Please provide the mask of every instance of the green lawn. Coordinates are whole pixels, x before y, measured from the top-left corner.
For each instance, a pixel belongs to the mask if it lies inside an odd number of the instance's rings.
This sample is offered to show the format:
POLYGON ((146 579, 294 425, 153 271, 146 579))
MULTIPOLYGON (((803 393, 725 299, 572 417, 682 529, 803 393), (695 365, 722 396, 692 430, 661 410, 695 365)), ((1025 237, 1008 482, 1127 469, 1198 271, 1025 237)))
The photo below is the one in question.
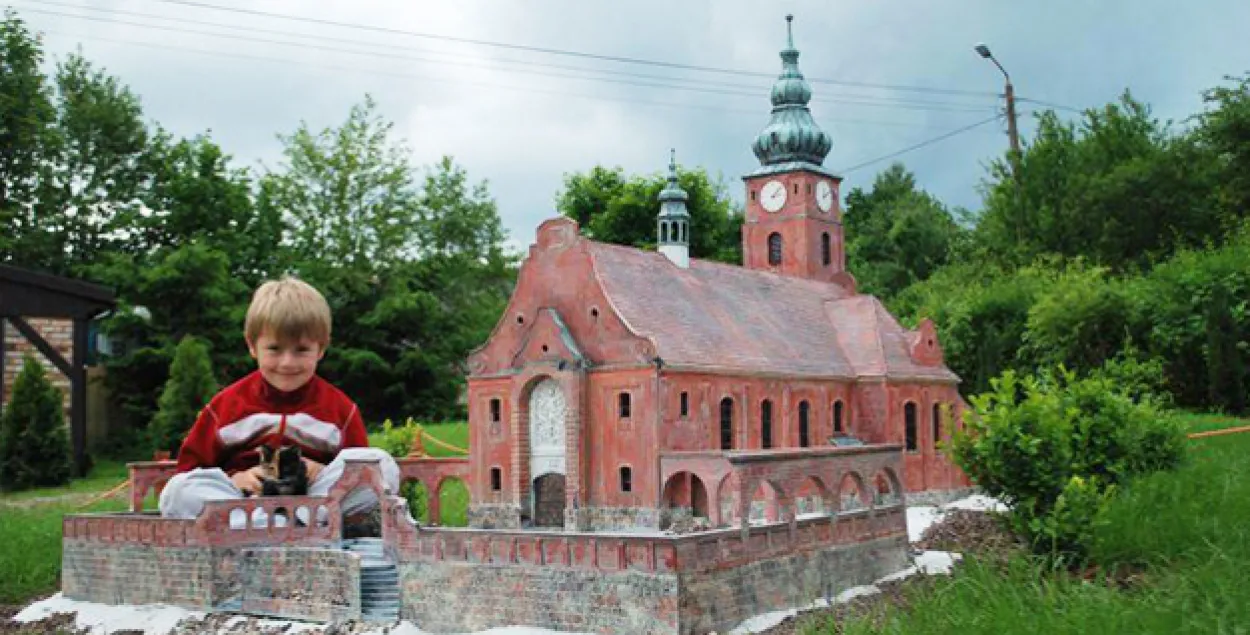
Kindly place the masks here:
POLYGON ((86 478, 73 480, 69 485, 51 488, 40 488, 16 492, 0 492, 0 504, 35 499, 62 497, 69 495, 81 495, 85 497, 108 490, 120 484, 128 478, 127 468, 124 462, 112 460, 97 460, 91 471, 86 478))
MULTIPOLYGON (((1002 566, 972 558, 953 576, 914 586, 908 593, 907 607, 871 621, 864 619, 841 625, 843 633, 947 634, 951 635, 1033 633, 1244 633, 1250 624, 1250 585, 1246 585, 1250 548, 1250 432, 1191 441, 1192 452, 1186 464, 1175 472, 1156 474, 1130 485, 1110 507, 1093 549, 1094 560, 1106 569, 1138 570, 1140 580, 1125 590, 1098 580, 1086 581, 1046 570, 1040 562, 1021 554, 1002 566)), ((1199 431, 1247 425, 1250 421, 1207 415, 1185 415, 1192 431, 1199 431)), ((829 621, 808 620, 800 631, 807 634, 837 632, 829 621)))
POLYGON ((61 488, 50 488, 0 496, 0 567, 0 604, 17 604, 54 592, 58 586, 61 560, 61 522, 64 514, 91 511, 118 511, 127 508, 127 498, 123 496, 96 503, 85 509, 80 508, 92 492, 107 491, 125 478, 124 468, 120 472, 114 464, 99 465, 88 477, 61 488), (66 496, 58 500, 31 501, 36 498, 49 498, 55 496, 66 496))

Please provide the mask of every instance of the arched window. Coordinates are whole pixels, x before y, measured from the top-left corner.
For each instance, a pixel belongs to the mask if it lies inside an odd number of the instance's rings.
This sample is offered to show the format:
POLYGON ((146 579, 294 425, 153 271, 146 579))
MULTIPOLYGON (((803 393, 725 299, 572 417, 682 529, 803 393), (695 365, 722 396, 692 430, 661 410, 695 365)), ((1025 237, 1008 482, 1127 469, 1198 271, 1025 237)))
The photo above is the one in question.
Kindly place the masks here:
POLYGON ((840 400, 834 401, 832 414, 833 422, 833 429, 834 433, 843 433, 843 402, 840 400))
POLYGON ((821 235, 821 241, 822 261, 823 265, 827 266, 831 264, 831 244, 830 235, 826 232, 821 235))
POLYGON ((720 403, 720 446, 722 450, 731 450, 733 446, 733 400, 728 397, 724 397, 720 403))
POLYGON ((918 447, 917 440, 917 416, 916 405, 912 402, 907 402, 904 407, 905 429, 905 449, 910 452, 916 451, 918 447))
POLYGON ((761 445, 763 449, 768 449, 772 447, 772 405, 770 400, 764 400, 761 405, 761 445))
POLYGON ((779 233, 773 232, 768 237, 768 261, 769 265, 776 266, 781 264, 782 260, 783 244, 782 237, 779 233))
POLYGON ((809 428, 809 415, 810 407, 807 401, 801 401, 799 405, 799 443, 800 447, 810 447, 809 428))
POLYGON ((936 448, 941 438, 941 432, 942 428, 941 423, 941 402, 934 402, 932 409, 933 442, 936 450, 936 448))

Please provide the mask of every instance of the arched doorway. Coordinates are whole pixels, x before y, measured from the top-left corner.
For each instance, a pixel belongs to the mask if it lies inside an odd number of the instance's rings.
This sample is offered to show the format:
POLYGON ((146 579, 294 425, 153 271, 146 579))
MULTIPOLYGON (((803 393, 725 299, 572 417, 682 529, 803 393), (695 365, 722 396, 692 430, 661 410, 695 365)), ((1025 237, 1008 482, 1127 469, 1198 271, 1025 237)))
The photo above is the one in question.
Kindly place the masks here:
POLYGON ((534 387, 529 399, 530 473, 535 476, 532 484, 533 522, 535 526, 564 526, 566 456, 566 434, 567 406, 562 387, 555 379, 547 378, 534 387))

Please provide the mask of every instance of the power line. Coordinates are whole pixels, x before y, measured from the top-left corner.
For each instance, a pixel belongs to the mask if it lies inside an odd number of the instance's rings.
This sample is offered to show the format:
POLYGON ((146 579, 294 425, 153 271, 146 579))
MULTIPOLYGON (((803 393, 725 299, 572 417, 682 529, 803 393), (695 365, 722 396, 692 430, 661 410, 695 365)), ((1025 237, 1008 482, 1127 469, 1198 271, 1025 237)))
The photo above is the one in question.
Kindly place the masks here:
MULTIPOLYGON (((760 110, 722 107, 699 104, 652 101, 606 96, 602 94, 589 94, 541 89, 533 87, 523 87, 458 79, 451 79, 420 74, 391 72, 369 68, 361 68, 309 63, 304 61, 168 45, 128 39, 124 40, 92 35, 86 35, 55 31, 44 32, 75 38, 81 38, 123 45, 202 54, 208 56, 278 63, 340 71, 355 75, 364 74, 464 85, 487 87, 520 92, 550 95, 680 109, 693 109, 758 117, 762 116, 760 110)), ((842 123, 905 127, 918 127, 911 123, 855 119, 821 118, 842 123)))
MULTIPOLYGON (((495 63, 515 64, 563 69, 581 73, 620 75, 664 82, 681 82, 677 84, 645 82, 590 76, 582 76, 522 69, 509 71, 536 75, 579 80, 617 83, 644 87, 650 87, 758 98, 766 88, 749 85, 615 71, 608 69, 593 69, 537 62, 491 59, 495 63), (717 86, 726 88, 706 88, 699 85, 717 86)), ((351 50, 310 43, 281 41, 233 34, 182 28, 31 8, 23 8, 29 12, 132 26, 143 28, 243 40, 269 44, 317 49, 356 55, 436 63, 441 65, 491 69, 496 67, 489 64, 475 64, 456 59, 451 61, 408 55, 398 56, 369 51, 351 50)), ((354 40, 247 27, 120 10, 114 10, 40 0, 33 0, 42 4, 184 23, 295 37, 302 37, 408 51, 414 50, 435 55, 448 55, 444 52, 374 43, 367 43, 354 40)), ((814 97, 814 102, 949 112, 979 112, 987 109, 967 103, 925 101, 863 95, 835 95, 814 97)))
MULTIPOLYGON (((551 55, 573 57, 603 61, 721 74, 775 78, 777 74, 644 59, 507 43, 360 24, 304 16, 300 16, 236 7, 228 7, 190 0, 151 0, 163 3, 315 24, 427 39, 460 43, 551 55)), ((827 84, 954 95, 987 96, 998 96, 993 92, 892 84, 885 84, 807 77, 808 82, 827 84)))
POLYGON ((1018 97, 1018 101, 1036 104, 1060 110, 1063 110, 1078 114, 1083 114, 1083 111, 1079 109, 1050 102, 1024 97, 1018 97))
POLYGON ((991 122, 1001 119, 1001 114, 993 117, 979 121, 902 149, 898 151, 839 170, 842 175, 901 155, 927 146, 968 131, 991 122))

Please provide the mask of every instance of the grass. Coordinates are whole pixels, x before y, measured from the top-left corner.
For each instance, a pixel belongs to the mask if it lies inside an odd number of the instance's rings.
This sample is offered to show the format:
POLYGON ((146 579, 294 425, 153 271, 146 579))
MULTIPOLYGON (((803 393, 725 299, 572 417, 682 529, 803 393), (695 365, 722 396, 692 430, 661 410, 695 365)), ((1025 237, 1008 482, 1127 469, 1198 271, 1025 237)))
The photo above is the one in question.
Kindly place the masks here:
MULTIPOLYGON (((976 633, 1241 633, 1250 622, 1250 586, 1244 582, 1250 562, 1250 450, 1250 433, 1192 440, 1190 458, 1175 472, 1155 474, 1130 484, 1107 510, 1092 549, 1093 559, 1106 570, 1120 568, 1139 572, 1139 580, 1126 589, 1102 579, 1084 580, 1066 573, 1048 570, 1040 561, 1020 554, 1003 565, 970 559, 955 575, 909 589, 904 608, 840 624, 843 634, 873 633, 970 635, 976 633)), ((1191 430, 1198 431, 1246 425, 1248 421, 1209 415, 1183 415, 1191 430)), ((804 623, 801 633, 835 633, 836 626, 827 620, 804 623)))
POLYGON ((98 464, 88 477, 61 488, 46 488, 18 493, 7 493, 0 498, 0 566, 0 604, 18 604, 55 591, 58 586, 61 563, 62 518, 64 514, 92 511, 120 511, 128 507, 124 497, 101 501, 83 509, 83 496, 110 489, 125 478, 124 466, 119 472, 116 464, 98 464), (32 500, 57 498, 52 500, 32 500))
POLYGON ((8 502, 29 501, 33 499, 55 498, 76 495, 88 495, 109 490, 129 478, 125 462, 113 460, 97 460, 87 477, 71 481, 68 485, 49 488, 40 488, 15 492, 0 492, 0 504, 8 502))

